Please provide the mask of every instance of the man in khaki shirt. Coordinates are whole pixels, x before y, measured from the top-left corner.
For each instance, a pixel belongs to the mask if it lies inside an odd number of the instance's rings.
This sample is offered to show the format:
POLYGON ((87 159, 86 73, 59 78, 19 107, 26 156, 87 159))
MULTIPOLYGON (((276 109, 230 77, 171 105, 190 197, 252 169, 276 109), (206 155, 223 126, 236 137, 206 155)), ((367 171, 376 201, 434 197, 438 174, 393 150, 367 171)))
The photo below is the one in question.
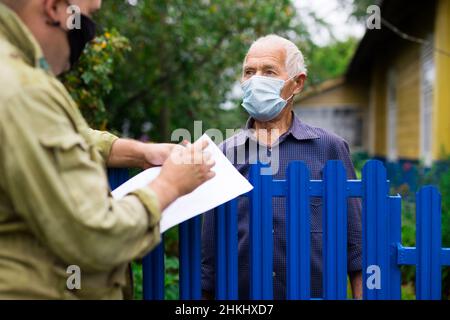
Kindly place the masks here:
POLYGON ((203 151, 205 144, 186 147, 163 144, 144 144, 136 141, 120 139, 108 133, 90 129, 69 94, 55 76, 69 69, 81 52, 89 34, 84 28, 92 29, 91 14, 100 8, 101 0, 0 0, 0 299, 121 299, 126 280, 127 264, 134 259, 142 257, 158 244, 160 237, 159 224, 161 211, 177 198, 190 192, 215 175, 211 170, 214 163, 203 151), (149 186, 133 193, 118 201, 111 199, 105 167, 146 167, 163 165, 160 176, 149 186), (66 22, 70 15, 67 9, 69 5, 76 5, 82 10, 81 29, 71 35, 66 22), (81 271, 81 290, 67 289, 68 266, 78 266, 81 271))

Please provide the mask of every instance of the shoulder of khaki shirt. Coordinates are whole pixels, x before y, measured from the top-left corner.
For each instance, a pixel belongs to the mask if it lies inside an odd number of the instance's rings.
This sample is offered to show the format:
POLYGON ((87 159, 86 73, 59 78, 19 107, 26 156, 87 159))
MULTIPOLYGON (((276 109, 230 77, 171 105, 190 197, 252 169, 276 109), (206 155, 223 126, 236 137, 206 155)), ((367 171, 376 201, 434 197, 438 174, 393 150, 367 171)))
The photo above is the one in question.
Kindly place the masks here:
MULTIPOLYGON (((76 130, 82 121, 76 118, 78 110, 74 108, 70 109, 71 99, 60 82, 50 77, 40 70, 25 66, 17 66, 18 70, 14 71, 13 63, 6 72, 12 74, 11 91, 1 96, 0 138, 3 148, 1 165, 4 173, 2 184, 17 209, 17 214, 26 221, 33 233, 55 253, 67 262, 83 266, 87 269, 104 270, 143 256, 160 241, 159 229, 160 211, 157 199, 153 192, 148 188, 141 189, 120 201, 112 200, 108 195, 107 179, 103 167, 91 159, 86 140, 76 130)), ((0 84, 6 83, 3 74, 0 84)))

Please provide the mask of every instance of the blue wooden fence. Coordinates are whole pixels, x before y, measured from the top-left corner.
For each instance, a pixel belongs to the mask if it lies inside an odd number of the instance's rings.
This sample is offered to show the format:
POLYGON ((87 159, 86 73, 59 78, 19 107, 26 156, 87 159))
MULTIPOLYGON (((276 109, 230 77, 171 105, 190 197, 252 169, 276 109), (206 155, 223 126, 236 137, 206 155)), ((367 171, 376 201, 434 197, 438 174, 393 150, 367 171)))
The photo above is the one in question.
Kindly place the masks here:
MULTIPOLYGON (((323 171, 323 180, 310 180, 308 170, 304 162, 293 162, 289 165, 285 180, 273 180, 272 176, 260 175, 262 165, 253 165, 250 171, 250 181, 254 188, 248 195, 250 202, 250 297, 257 300, 273 298, 272 280, 273 262, 272 197, 286 197, 287 202, 287 265, 287 299, 310 299, 310 197, 323 197, 323 299, 347 299, 347 197, 362 198, 363 272, 363 298, 373 300, 401 299, 401 265, 416 265, 416 299, 441 299, 441 267, 450 265, 450 249, 441 246, 441 199, 438 190, 430 185, 422 188, 416 193, 416 247, 404 247, 401 243, 401 196, 390 196, 385 166, 379 161, 371 160, 363 167, 362 180, 347 180, 343 164, 339 161, 328 161, 323 171), (366 286, 367 276, 366 270, 372 270, 373 266, 379 267, 381 278, 381 288, 370 289, 366 286)), ((223 300, 238 300, 238 257, 237 198, 215 209, 216 245, 216 298, 223 300)), ((201 300, 201 215, 179 225, 180 265, 180 300, 201 300)), ((143 260, 143 277, 144 299, 164 300, 164 242, 143 260)), ((127 175, 119 171, 110 173, 111 184, 113 188, 126 180, 127 175)))

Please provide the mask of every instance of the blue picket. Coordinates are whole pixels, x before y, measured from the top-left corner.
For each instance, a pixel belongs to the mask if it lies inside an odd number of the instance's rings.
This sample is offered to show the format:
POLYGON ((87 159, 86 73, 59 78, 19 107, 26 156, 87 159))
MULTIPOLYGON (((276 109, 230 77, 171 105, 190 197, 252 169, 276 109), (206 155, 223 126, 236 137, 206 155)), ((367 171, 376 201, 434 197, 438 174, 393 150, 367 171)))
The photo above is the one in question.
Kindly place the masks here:
POLYGON ((309 176, 309 172, 304 162, 293 162, 289 164, 287 172, 288 189, 287 198, 287 221, 286 225, 287 243, 286 257, 287 273, 287 299, 293 300, 296 299, 310 299, 310 249, 311 245, 310 228, 310 213, 309 176))
POLYGON ((362 175, 363 189, 363 207, 362 222, 363 230, 362 234, 363 238, 363 270, 368 270, 368 267, 376 266, 380 270, 381 280, 380 287, 367 287, 367 273, 363 271, 363 295, 364 299, 375 300, 383 300, 389 298, 389 263, 390 259, 389 236, 388 232, 389 228, 388 194, 389 190, 386 181, 386 170, 382 162, 375 160, 366 163, 363 169, 362 175))
POLYGON ((228 293, 228 273, 226 259, 227 261, 227 235, 226 228, 227 230, 226 217, 226 204, 223 204, 215 209, 215 235, 216 239, 215 246, 216 244, 215 253, 215 295, 216 299, 221 300, 226 300, 228 293))
POLYGON ((180 285, 179 290, 180 300, 197 300, 201 299, 201 229, 201 222, 202 224, 201 216, 197 216, 179 225, 179 249, 180 253, 179 262, 180 268, 179 273, 180 285))
POLYGON ((228 289, 228 293, 227 300, 238 300, 238 212, 237 214, 238 207, 238 203, 237 198, 227 203, 227 217, 226 221, 227 227, 227 255, 228 259, 227 268, 228 289))
POLYGON ((162 242, 150 253, 143 259, 143 264, 142 268, 143 272, 143 296, 144 300, 164 300, 165 292, 164 288, 165 284, 164 280, 165 278, 165 272, 164 249, 164 242, 162 238, 162 242))
POLYGON ((191 266, 190 259, 191 261, 190 246, 190 238, 189 234, 190 230, 190 221, 187 221, 179 225, 179 260, 179 296, 180 300, 187 300, 191 298, 191 290, 190 292, 191 284, 191 276, 190 278, 191 270, 191 266))
POLYGON ((435 300, 441 298, 441 264, 440 260, 441 250, 441 198, 437 189, 431 186, 427 186, 420 189, 416 196, 416 236, 417 254, 416 285, 416 299, 421 300, 435 300))
POLYGON ((389 266, 389 299, 396 300, 401 300, 401 272, 400 267, 397 260, 397 254, 398 244, 401 243, 401 199, 400 194, 396 196, 390 196, 388 201, 389 211, 389 242, 390 248, 389 253, 390 257, 389 266))
POLYGON ((118 168, 114 169, 108 169, 108 177, 109 183, 111 190, 115 189, 125 182, 130 178, 128 169, 120 168, 121 169, 118 168))
POLYGON ((237 215, 237 198, 227 203, 216 208, 215 215, 216 255, 216 274, 216 285, 215 289, 216 299, 223 300, 234 300, 238 299, 238 238, 237 215))
POLYGON ((325 206, 323 212, 323 277, 324 299, 346 299, 347 293, 347 209, 346 186, 346 173, 341 161, 328 161, 324 169, 324 200, 325 206))
POLYGON ((250 194, 250 251, 250 255, 249 259, 250 265, 250 298, 256 300, 271 300, 273 297, 273 235, 272 209, 272 176, 268 175, 262 175, 260 170, 265 167, 260 164, 251 166, 250 173, 250 182, 254 187, 250 194))

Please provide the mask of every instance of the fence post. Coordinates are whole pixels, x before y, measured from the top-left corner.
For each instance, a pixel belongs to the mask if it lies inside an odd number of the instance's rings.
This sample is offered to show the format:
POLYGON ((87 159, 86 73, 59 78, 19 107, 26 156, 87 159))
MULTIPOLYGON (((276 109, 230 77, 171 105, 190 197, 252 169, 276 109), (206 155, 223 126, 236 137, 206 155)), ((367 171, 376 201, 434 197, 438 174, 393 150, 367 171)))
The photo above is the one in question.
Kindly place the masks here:
POLYGON ((150 253, 143 259, 142 267, 143 277, 143 294, 144 300, 164 300, 165 291, 164 288, 165 273, 164 252, 164 243, 163 236, 161 236, 161 243, 150 253))
POLYGON ((250 166, 250 182, 254 188, 250 193, 250 220, 249 224, 250 236, 249 242, 250 266, 250 299, 259 300, 273 300, 273 236, 272 232, 273 228, 272 215, 272 175, 261 175, 261 169, 265 167, 260 164, 250 166))
POLYGON ((388 186, 386 176, 386 170, 382 162, 375 160, 370 160, 365 165, 362 172, 363 180, 363 214, 362 216, 363 228, 363 291, 364 299, 375 300, 381 299, 382 300, 389 298, 390 269, 389 264, 390 260, 389 235, 388 186), (381 278, 379 288, 374 282, 369 289, 367 281, 367 271, 372 271, 374 275, 378 271, 381 278), (368 269, 368 267, 375 267, 375 269, 368 269))
POLYGON ((286 257, 287 261, 286 265, 287 271, 287 299, 292 300, 302 299, 303 300, 310 299, 310 253, 311 245, 310 222, 310 203, 309 180, 309 171, 304 162, 296 161, 289 164, 287 171, 287 185, 288 189, 287 196, 287 221, 286 226, 287 230, 287 244, 286 257))
POLYGON ((109 184, 112 191, 130 179, 129 170, 125 168, 116 168, 112 169, 107 169, 109 184))
POLYGON ((201 231, 202 215, 193 218, 179 225, 179 232, 180 266, 179 270, 180 284, 180 300, 201 300, 201 231))
POLYGON ((225 300, 227 296, 227 271, 226 262, 227 258, 226 253, 227 249, 226 214, 226 208, 225 203, 215 209, 214 215, 215 225, 216 249, 215 260, 215 298, 218 300, 225 300))
MULTIPOLYGON (((165 272, 164 249, 164 236, 161 234, 161 242, 152 252, 145 256, 142 262, 143 290, 143 300, 164 300, 165 294, 165 272)), ((108 176, 110 187, 113 191, 115 189, 125 182, 130 178, 128 169, 108 169, 108 176)))
POLYGON ((323 224, 323 277, 324 299, 346 299, 347 295, 347 208, 346 185, 346 173, 341 161, 332 160, 327 162, 324 169, 324 206, 322 222, 323 224))
POLYGON ((401 271, 399 266, 397 257, 398 255, 398 246, 401 242, 401 199, 400 194, 396 196, 390 196, 388 204, 389 206, 389 223, 390 241, 389 239, 390 247, 390 272, 389 295, 389 299, 400 300, 401 298, 401 271))
POLYGON ((238 238, 237 215, 237 203, 238 199, 235 199, 215 209, 215 217, 216 253, 215 255, 216 261, 216 287, 216 299, 221 300, 238 300, 238 238))
POLYGON ((237 211, 238 207, 238 199, 234 199, 227 203, 227 236, 228 240, 227 253, 228 261, 227 265, 228 281, 228 300, 238 300, 238 215, 237 211))
POLYGON ((442 243, 441 236, 441 197, 437 189, 431 186, 425 186, 420 189, 416 196, 416 237, 417 257, 416 280, 416 299, 421 300, 437 300, 441 299, 441 247, 442 243))

